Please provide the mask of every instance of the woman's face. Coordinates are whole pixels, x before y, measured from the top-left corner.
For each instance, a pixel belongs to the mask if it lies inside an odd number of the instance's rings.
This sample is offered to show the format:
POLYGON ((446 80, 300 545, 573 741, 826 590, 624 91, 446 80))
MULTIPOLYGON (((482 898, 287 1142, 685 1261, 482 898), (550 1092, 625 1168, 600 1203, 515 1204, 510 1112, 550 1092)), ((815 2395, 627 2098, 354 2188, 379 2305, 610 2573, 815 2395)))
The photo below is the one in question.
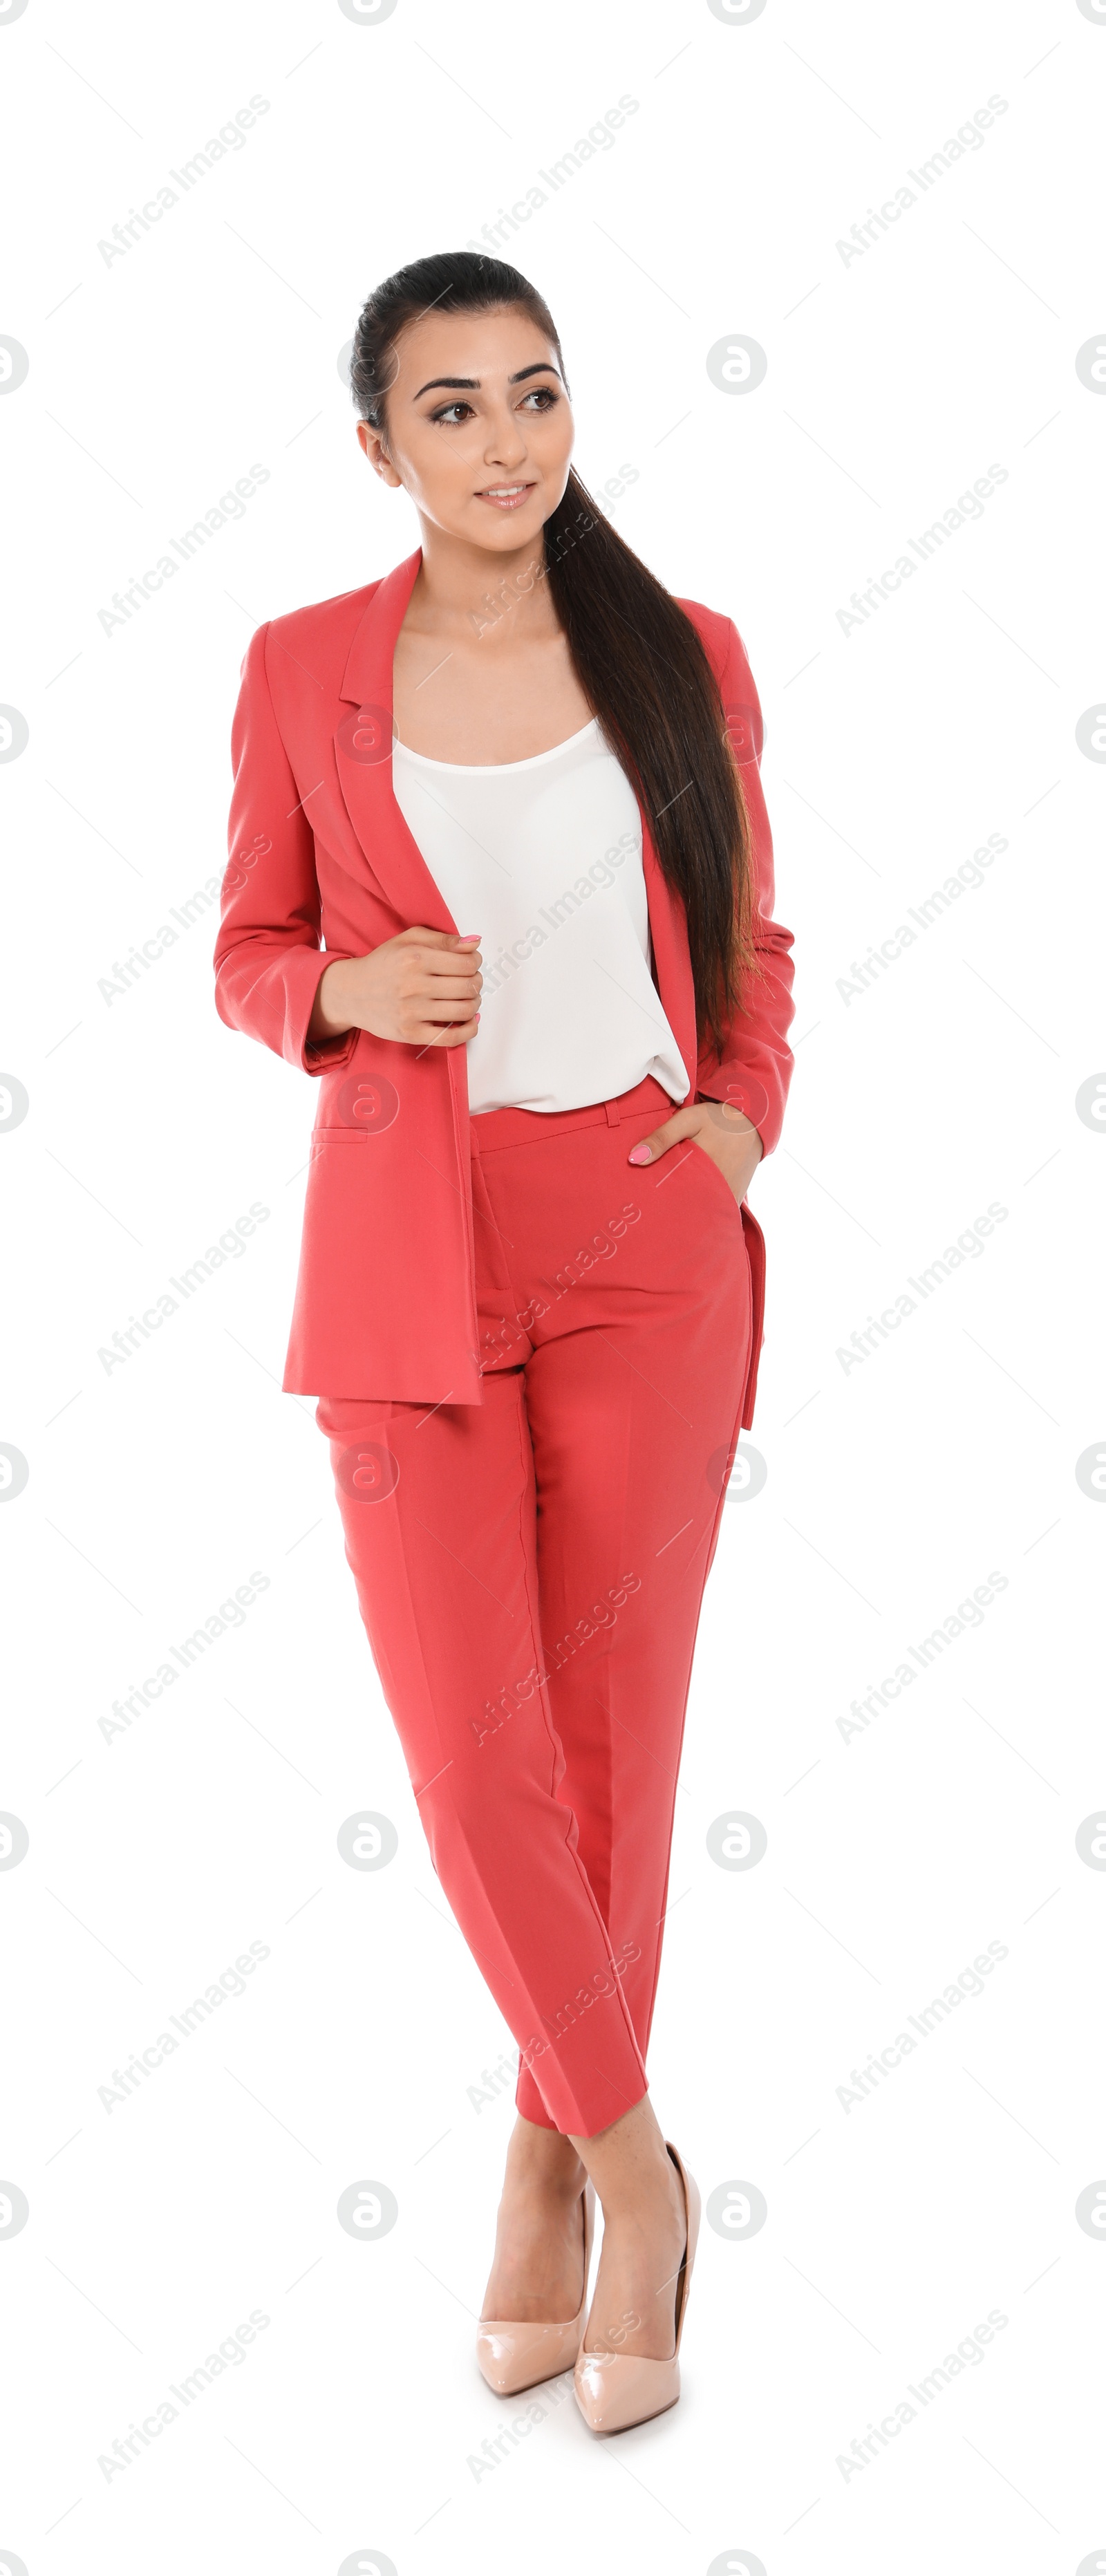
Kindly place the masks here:
POLYGON ((386 443, 366 422, 358 422, 358 438, 366 455, 387 485, 406 489, 423 519, 453 538, 493 553, 508 553, 535 541, 564 494, 574 439, 574 423, 552 344, 521 310, 511 309, 471 314, 429 314, 406 327, 397 343, 395 379, 386 397, 386 443))

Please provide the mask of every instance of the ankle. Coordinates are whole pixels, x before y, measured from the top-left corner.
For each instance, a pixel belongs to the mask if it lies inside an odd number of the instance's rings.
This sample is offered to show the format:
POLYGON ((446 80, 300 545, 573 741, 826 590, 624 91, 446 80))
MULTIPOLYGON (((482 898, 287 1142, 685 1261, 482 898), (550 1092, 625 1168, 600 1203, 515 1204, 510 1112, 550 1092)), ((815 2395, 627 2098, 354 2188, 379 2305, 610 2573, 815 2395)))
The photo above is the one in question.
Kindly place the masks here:
POLYGON ((663 2161, 612 2179, 599 2190, 605 2225, 651 2229, 669 2223, 682 2228, 686 2217, 684 2197, 679 2177, 667 2156, 663 2161))
POLYGON ((505 2184, 569 2202, 579 2197, 586 2181, 586 2170, 569 2141, 556 2132, 538 2131, 527 2137, 516 2130, 509 2144, 505 2184))

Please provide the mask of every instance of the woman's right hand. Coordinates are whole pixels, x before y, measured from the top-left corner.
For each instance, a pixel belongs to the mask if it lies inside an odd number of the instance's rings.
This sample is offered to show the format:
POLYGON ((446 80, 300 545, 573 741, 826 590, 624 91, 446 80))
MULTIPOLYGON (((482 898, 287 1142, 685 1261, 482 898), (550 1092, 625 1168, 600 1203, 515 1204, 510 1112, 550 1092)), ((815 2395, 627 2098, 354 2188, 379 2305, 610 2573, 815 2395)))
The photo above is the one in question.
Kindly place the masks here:
POLYGON ((321 975, 307 1038, 316 1045, 359 1028, 385 1039, 420 1047, 460 1045, 476 1035, 482 982, 479 934, 465 936, 414 926, 361 957, 335 960, 321 975))

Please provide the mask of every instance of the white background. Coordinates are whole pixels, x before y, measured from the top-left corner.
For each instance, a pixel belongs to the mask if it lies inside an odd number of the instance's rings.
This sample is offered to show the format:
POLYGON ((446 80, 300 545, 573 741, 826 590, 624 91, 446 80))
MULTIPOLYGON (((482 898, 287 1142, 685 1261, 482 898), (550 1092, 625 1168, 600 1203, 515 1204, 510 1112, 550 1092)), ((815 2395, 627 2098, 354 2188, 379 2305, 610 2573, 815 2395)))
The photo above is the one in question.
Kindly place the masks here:
POLYGON ((0 404, 15 602, 0 677, 31 738, 2 774, 8 947, 4 1063, 30 1104, 0 1146, 7 1189, 4 1438, 30 1466, 4 1513, 10 1668, 0 1804, 28 1827, 27 1857, 0 1876, 7 1954, 3 2172, 27 2196, 28 2222, 0 2245, 9 2462, 0 2565, 59 2570, 586 2570, 1061 2571, 1106 2566, 1106 2508, 1097 2485, 1105 2248, 1076 2221, 1076 2196, 1103 2175, 1101 1875, 1074 1844, 1105 1788, 1087 1614, 1106 1518, 1074 1467, 1106 1432, 1098 1370, 1102 1127, 1076 1115, 1076 1090, 1101 1071, 1100 766, 1074 732, 1104 690, 1097 522, 1106 404, 1076 376, 1076 352, 1103 329, 1099 210, 1106 20, 1068 0, 943 0, 923 11, 770 0, 757 17, 692 0, 526 10, 414 0, 358 25, 331 0, 167 11, 31 0, 0 14, 8 275, 0 328, 28 351, 28 378, 0 404), (505 2421, 471 2359, 512 2102, 497 2067, 510 2038, 445 1910, 362 1633, 312 1405, 279 1394, 313 1096, 308 1082, 216 1021, 206 916, 115 999, 100 982, 224 865, 229 725, 245 643, 261 620, 384 573, 418 542, 414 513, 363 466, 337 361, 369 286, 406 260, 477 236, 625 93, 638 113, 503 247, 546 294, 564 339, 587 483, 637 467, 616 524, 667 584, 736 618, 763 698, 780 917, 797 932, 796 1074, 783 1142, 751 1194, 768 1239, 768 1331, 752 1445, 768 1465, 762 1491, 727 1505, 693 1686, 650 2083, 702 2187, 755 2183, 768 2218, 747 2241, 705 2226, 676 2412, 611 2444, 593 2443, 569 2398, 488 2459, 505 2421), (258 461, 270 480, 174 581, 108 634, 96 614, 258 461), (269 1948, 243 1993, 113 2109, 98 2092, 253 1940, 269 1948), (164 1699, 107 1739, 97 1722, 256 1569, 270 1588, 164 1699), (98 1351, 256 1200, 271 1212, 247 1248, 110 1372, 98 1351), (1008 479, 901 590, 846 634, 835 613, 996 461, 1008 479), (116 2475, 97 2463, 256 2308, 271 2320, 246 2354, 116 2475), (992 833, 1009 846, 912 948, 850 999, 839 982, 992 833), (97 247, 255 94, 269 112, 122 257, 97 247), (837 2091, 993 1941, 1008 1955, 916 2051, 847 2108, 837 2091), (858 258, 835 246, 994 94, 1007 112, 858 258), (1007 1589, 859 1734, 836 1723, 995 1570, 1007 1589), (1008 1213, 974 1254, 853 1367, 837 1354, 995 1201, 1008 1213), (851 2448, 994 2309, 1008 2322, 863 2468, 851 2448), (347 1867, 335 1836, 361 1803, 395 1820, 399 1853, 379 1874, 347 1867), (717 1867, 704 1838, 729 1801, 764 1822, 768 1851, 747 1874, 717 1867), (400 2216, 377 2243, 338 2226, 338 2193, 361 2177, 387 2182, 400 2216), (755 393, 716 390, 706 353, 739 332, 768 353, 755 393))

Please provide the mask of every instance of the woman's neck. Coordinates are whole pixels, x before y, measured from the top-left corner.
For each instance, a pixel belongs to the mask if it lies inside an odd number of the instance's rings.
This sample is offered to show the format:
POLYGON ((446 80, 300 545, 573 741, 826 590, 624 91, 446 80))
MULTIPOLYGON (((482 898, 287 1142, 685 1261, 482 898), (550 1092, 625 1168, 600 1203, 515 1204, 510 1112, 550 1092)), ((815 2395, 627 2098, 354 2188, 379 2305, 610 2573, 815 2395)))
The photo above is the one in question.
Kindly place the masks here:
POLYGON ((416 631, 441 635, 460 630, 470 637, 490 617, 497 625, 505 608, 511 608, 510 626, 515 635, 530 641, 557 633, 559 626, 545 574, 545 555, 541 541, 506 550, 488 549, 465 543, 422 521, 422 559, 404 623, 416 631))

